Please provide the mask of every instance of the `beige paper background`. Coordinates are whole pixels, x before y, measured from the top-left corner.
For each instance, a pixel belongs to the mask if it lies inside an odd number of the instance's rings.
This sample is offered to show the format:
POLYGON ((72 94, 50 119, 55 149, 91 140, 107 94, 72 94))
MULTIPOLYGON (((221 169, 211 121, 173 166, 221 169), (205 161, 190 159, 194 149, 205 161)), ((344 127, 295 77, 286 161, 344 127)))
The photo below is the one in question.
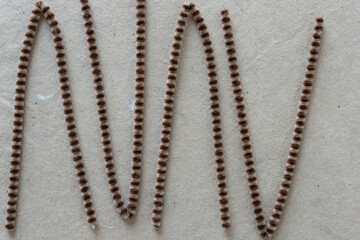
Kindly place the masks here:
MULTIPOLYGON (((245 1, 194 1, 201 10, 209 28, 214 45, 218 68, 232 227, 229 231, 221 230, 212 144, 206 69, 200 38, 193 23, 189 24, 184 43, 179 75, 172 144, 162 231, 156 234, 151 225, 151 215, 167 68, 173 33, 183 0, 148 0, 147 5, 147 67, 144 166, 138 215, 132 223, 124 222, 114 210, 106 180, 92 79, 79 1, 61 0, 48 0, 49 4, 56 15, 62 29, 67 52, 77 122, 87 171, 99 222, 98 231, 91 230, 86 222, 80 198, 66 133, 54 52, 48 25, 44 21, 40 24, 29 75, 18 217, 16 231, 11 236, 1 226, 0 239, 207 239, 259 239, 252 213, 242 155, 240 139, 220 20, 220 10, 229 8, 233 24, 258 174, 265 215, 270 214, 276 197, 284 167, 296 113, 315 17, 322 16, 325 20, 325 31, 318 71, 303 145, 293 186, 281 225, 273 239, 359 239, 360 209, 360 160, 360 45, 360 4, 358 0, 340 1, 277 1, 271 0, 245 1)), ((130 180, 133 114, 131 108, 134 93, 135 61, 135 1, 99 1, 91 0, 108 102, 117 172, 123 196, 127 200, 130 180)), ((6 207, 15 83, 19 54, 34 1, 0 0, 0 7, 0 226, 4 225, 6 207)))

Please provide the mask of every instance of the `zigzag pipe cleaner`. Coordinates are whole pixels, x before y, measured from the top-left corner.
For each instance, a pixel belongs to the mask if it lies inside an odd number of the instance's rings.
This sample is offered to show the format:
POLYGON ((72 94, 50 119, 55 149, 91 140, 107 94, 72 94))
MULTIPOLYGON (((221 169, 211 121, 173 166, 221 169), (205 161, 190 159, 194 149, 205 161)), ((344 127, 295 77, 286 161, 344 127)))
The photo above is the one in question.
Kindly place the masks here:
MULTIPOLYGON (((51 28, 55 44, 56 55, 59 68, 60 81, 64 106, 64 111, 68 125, 69 137, 78 178, 85 209, 88 217, 88 221, 92 226, 96 226, 96 217, 87 180, 77 134, 71 99, 70 86, 67 73, 67 68, 64 48, 61 35, 61 31, 55 18, 49 7, 42 2, 38 2, 34 8, 24 43, 20 59, 15 103, 13 147, 10 175, 9 195, 6 228, 10 230, 15 228, 16 213, 19 179, 21 154, 22 138, 23 120, 25 101, 25 88, 28 64, 32 46, 41 14, 43 14, 48 21, 51 28)), ((81 0, 82 8, 90 54, 91 64, 93 71, 96 94, 101 131, 103 142, 108 180, 114 202, 122 217, 126 219, 134 216, 136 211, 139 189, 141 171, 143 120, 144 90, 145 72, 145 0, 137 0, 136 8, 137 12, 136 16, 137 20, 136 40, 137 44, 136 49, 136 79, 135 96, 136 100, 135 105, 135 119, 133 149, 133 157, 132 178, 130 191, 129 204, 126 208, 123 203, 115 175, 107 116, 104 90, 102 82, 101 72, 95 37, 94 36, 93 23, 91 19, 90 8, 87 0, 81 0)))

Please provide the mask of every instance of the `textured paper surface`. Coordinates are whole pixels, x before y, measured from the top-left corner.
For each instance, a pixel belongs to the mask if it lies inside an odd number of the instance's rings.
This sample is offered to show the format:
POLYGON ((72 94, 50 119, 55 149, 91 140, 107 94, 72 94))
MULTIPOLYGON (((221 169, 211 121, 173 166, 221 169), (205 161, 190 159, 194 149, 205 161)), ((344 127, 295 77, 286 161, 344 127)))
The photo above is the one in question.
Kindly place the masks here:
MULTIPOLYGON (((321 16, 325 21, 325 32, 304 141, 291 194, 279 229, 273 239, 358 239, 360 219, 360 160, 360 46, 360 1, 276 1, 272 0, 250 1, 195 1, 202 12, 210 30, 217 60, 220 88, 225 150, 230 199, 232 228, 228 231, 221 229, 212 143, 211 122, 206 68, 200 39, 193 22, 189 24, 184 43, 179 75, 172 144, 162 230, 159 234, 151 226, 151 217, 167 68, 174 30, 183 0, 152 0, 147 2, 147 67, 145 132, 142 188, 137 217, 130 223, 124 222, 115 211, 107 186, 92 79, 79 2, 66 0, 47 1, 56 15, 62 29, 67 52, 76 118, 84 157, 99 222, 98 231, 92 231, 86 222, 67 139, 53 46, 48 26, 43 20, 40 25, 29 72, 20 193, 16 231, 10 235, 0 227, 0 239, 207 239, 259 239, 252 213, 230 80, 219 12, 224 8, 229 8, 233 24, 248 115, 264 211, 267 217, 271 213, 285 165, 296 113, 315 18, 321 16)), ((117 171, 123 197, 127 200, 130 180, 131 158, 135 64, 135 1, 93 1, 92 5, 108 103, 117 171)), ((23 39, 34 2, 0 0, 0 60, 0 226, 4 225, 6 208, 14 94, 18 60, 23 39)))

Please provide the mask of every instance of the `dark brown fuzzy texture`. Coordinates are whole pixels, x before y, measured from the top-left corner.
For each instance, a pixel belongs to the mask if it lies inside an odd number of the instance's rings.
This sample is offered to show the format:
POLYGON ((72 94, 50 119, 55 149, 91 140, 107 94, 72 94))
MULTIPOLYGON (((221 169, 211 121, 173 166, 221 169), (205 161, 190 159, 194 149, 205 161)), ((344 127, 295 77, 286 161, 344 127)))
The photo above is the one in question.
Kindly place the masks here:
POLYGON ((246 170, 247 173, 251 199, 256 222, 261 237, 266 238, 271 238, 273 234, 279 226, 280 219, 284 211, 285 205, 290 189, 302 141, 302 136, 304 129, 310 98, 311 91, 315 75, 316 65, 319 54, 322 31, 323 18, 316 19, 316 25, 314 29, 313 37, 311 45, 310 56, 307 67, 301 96, 292 140, 290 147, 288 158, 285 170, 279 192, 273 211, 268 224, 266 224, 262 209, 259 190, 256 175, 248 125, 245 108, 244 100, 236 54, 235 45, 233 37, 231 23, 228 10, 221 11, 225 42, 227 49, 229 68, 230 70, 235 100, 239 126, 244 154, 246 170))
POLYGON ((14 230, 15 226, 19 186, 20 170, 20 166, 22 150, 23 128, 25 109, 24 110, 26 95, 26 85, 30 56, 41 15, 46 19, 51 29, 53 37, 59 76, 65 118, 67 125, 68 134, 73 160, 74 162, 83 203, 87 217, 88 223, 95 227, 96 223, 96 216, 92 201, 91 193, 89 188, 79 142, 78 135, 76 128, 74 112, 71 97, 70 84, 67 69, 66 55, 59 25, 49 7, 41 2, 37 2, 32 12, 32 14, 21 52, 20 61, 18 68, 15 103, 12 151, 11 155, 12 159, 10 163, 10 181, 8 193, 8 203, 5 229, 14 230))
POLYGON ((116 175, 111 141, 111 137, 106 104, 106 99, 104 90, 102 73, 96 41, 90 5, 88 0, 80 0, 82 8, 85 29, 88 45, 89 55, 91 62, 92 71, 98 109, 105 164, 109 187, 115 207, 124 219, 130 219, 135 215, 138 202, 140 188, 141 172, 143 137, 144 105, 145 66, 145 27, 146 23, 145 6, 145 0, 137 0, 137 11, 136 16, 137 20, 136 24, 137 28, 136 33, 136 75, 135 98, 135 115, 134 122, 132 170, 130 189, 129 203, 126 207, 121 195, 116 175))
POLYGON ((158 161, 158 166, 156 184, 156 191, 154 199, 153 214, 153 227, 160 228, 161 224, 161 219, 165 193, 166 172, 171 136, 171 132, 175 95, 175 91, 178 69, 179 60, 181 51, 181 46, 186 26, 186 20, 191 16, 197 25, 199 32, 201 36, 207 63, 208 72, 212 122, 214 145, 215 160, 217 167, 217 174, 221 217, 222 227, 229 228, 230 224, 229 207, 227 193, 227 188, 225 172, 224 153, 223 149, 221 123, 217 77, 215 59, 209 34, 203 18, 195 5, 191 4, 184 4, 178 20, 174 38, 168 72, 168 76, 162 125, 160 151, 158 161))

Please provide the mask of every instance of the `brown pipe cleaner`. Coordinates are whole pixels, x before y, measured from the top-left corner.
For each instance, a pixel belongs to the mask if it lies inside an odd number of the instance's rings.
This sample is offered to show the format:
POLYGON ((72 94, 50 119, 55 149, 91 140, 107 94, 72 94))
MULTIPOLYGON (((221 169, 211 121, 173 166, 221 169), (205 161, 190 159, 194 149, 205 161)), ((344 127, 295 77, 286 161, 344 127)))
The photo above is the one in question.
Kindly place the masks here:
POLYGON ((32 13, 21 52, 20 61, 18 68, 16 87, 15 107, 14 114, 12 148, 10 167, 10 173, 8 195, 6 225, 6 229, 11 230, 15 228, 18 194, 19 188, 20 166, 22 150, 23 127, 25 110, 25 94, 29 61, 31 52, 41 15, 43 15, 51 28, 56 54, 61 92, 65 118, 67 125, 68 135, 73 159, 77 175, 79 185, 88 222, 91 226, 95 227, 96 223, 96 215, 93 206, 92 199, 85 170, 75 123, 75 119, 71 97, 70 84, 67 69, 66 55, 59 25, 49 7, 41 2, 37 2, 32 13))
POLYGON ((161 224, 161 217, 165 192, 166 170, 169 152, 173 114, 173 109, 175 97, 175 91, 181 47, 182 42, 186 26, 186 21, 190 15, 192 16, 197 26, 201 36, 207 63, 210 96, 214 146, 214 150, 217 167, 217 174, 222 227, 227 228, 231 227, 230 223, 229 208, 227 194, 227 188, 225 172, 225 166, 223 154, 222 133, 221 127, 218 85, 215 61, 212 47, 212 43, 204 21, 199 11, 193 3, 184 5, 178 20, 174 38, 168 72, 168 76, 162 125, 160 151, 158 161, 158 166, 156 184, 156 191, 154 199, 153 214, 153 227, 160 228, 161 224))
POLYGON ((89 55, 91 62, 92 71, 98 109, 105 164, 109 187, 116 208, 124 219, 132 218, 135 215, 139 196, 141 173, 142 152, 143 138, 144 104, 145 65, 145 26, 146 22, 145 13, 145 0, 137 0, 137 12, 136 16, 137 20, 136 41, 136 56, 137 60, 136 65, 135 109, 134 129, 133 142, 133 157, 132 176, 130 188, 129 204, 125 206, 121 196, 116 175, 111 143, 111 138, 106 105, 102 74, 99 58, 90 6, 88 0, 80 0, 82 8, 85 29, 88 45, 89 55))
POLYGON ((271 238, 279 225, 280 219, 283 213, 290 189, 294 174, 296 163, 299 155, 306 118, 310 100, 312 86, 315 76, 316 65, 318 60, 323 27, 323 19, 317 17, 311 44, 310 55, 306 69, 305 78, 299 104, 295 127, 285 170, 277 199, 268 224, 265 224, 265 220, 262 209, 259 190, 256 175, 248 125, 246 114, 245 107, 236 55, 235 44, 233 38, 232 29, 228 10, 221 11, 225 42, 227 49, 228 59, 236 105, 243 149, 251 199, 254 210, 255 218, 260 235, 264 238, 271 238))

